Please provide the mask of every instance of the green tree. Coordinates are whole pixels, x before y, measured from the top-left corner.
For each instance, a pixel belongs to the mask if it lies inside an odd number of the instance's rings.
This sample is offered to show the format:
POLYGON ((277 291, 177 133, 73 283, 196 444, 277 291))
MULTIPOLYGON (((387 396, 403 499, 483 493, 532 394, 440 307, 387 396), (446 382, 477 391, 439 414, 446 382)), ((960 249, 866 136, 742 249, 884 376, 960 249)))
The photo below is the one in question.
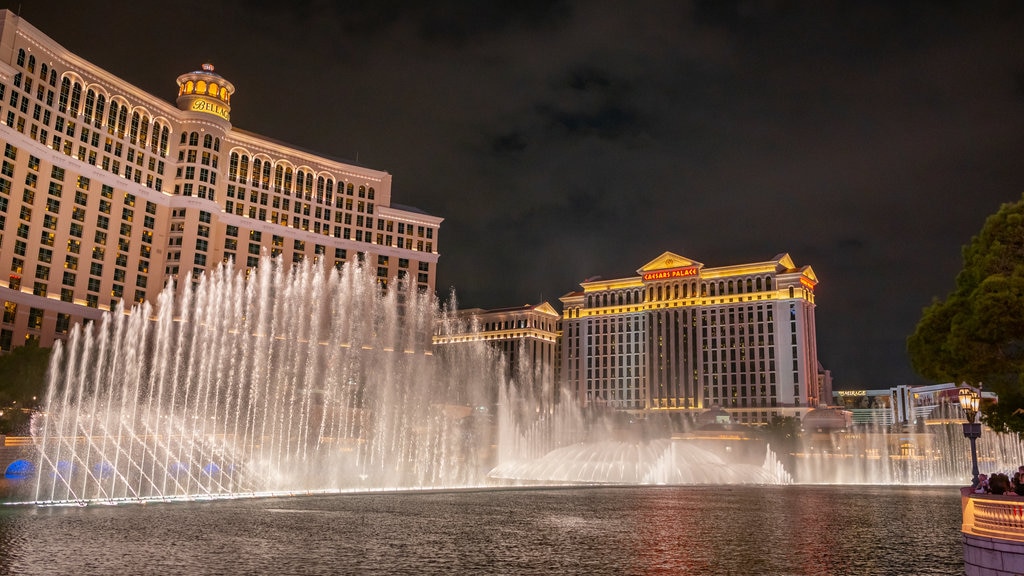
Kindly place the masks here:
POLYGON ((923 377, 937 381, 965 382, 998 393, 999 405, 986 405, 983 409, 986 423, 998 430, 1012 430, 1024 435, 1024 418, 1017 410, 1024 407, 1024 273, 1024 198, 1016 202, 1004 204, 998 212, 988 217, 981 230, 963 250, 963 268, 957 277, 953 291, 943 300, 937 300, 925 309, 914 333, 908 338, 907 349, 913 368, 923 377))
POLYGON ((35 341, 29 341, 26 345, 16 348, 9 353, 0 357, 0 411, 4 412, 0 419, 0 434, 28 434, 28 423, 30 415, 23 410, 35 408, 42 399, 45 392, 46 377, 51 349, 39 347, 35 341))

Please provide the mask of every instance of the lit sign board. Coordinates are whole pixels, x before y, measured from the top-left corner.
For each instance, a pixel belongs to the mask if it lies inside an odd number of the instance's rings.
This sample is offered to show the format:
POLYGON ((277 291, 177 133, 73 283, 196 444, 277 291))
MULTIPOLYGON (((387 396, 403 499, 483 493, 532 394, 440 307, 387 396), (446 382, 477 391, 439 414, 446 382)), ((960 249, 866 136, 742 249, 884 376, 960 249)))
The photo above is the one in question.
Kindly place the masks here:
POLYGON ((835 392, 841 397, 850 396, 854 397, 863 396, 867 395, 865 390, 841 390, 835 392))
POLYGON ((684 278, 697 275, 698 271, 698 267, 692 266, 694 267, 687 267, 661 270, 644 273, 642 277, 643 281, 661 280, 679 278, 684 278))
POLYGON ((209 100, 201 99, 197 99, 192 102, 191 109, 192 111, 201 112, 214 115, 226 120, 230 120, 229 111, 225 106, 209 100))

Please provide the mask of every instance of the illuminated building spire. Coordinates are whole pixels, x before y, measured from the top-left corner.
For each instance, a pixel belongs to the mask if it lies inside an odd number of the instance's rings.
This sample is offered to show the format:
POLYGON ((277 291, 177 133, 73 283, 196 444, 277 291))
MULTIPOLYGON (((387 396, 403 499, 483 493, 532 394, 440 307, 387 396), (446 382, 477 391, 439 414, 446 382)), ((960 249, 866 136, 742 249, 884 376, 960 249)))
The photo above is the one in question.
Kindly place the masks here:
POLYGON ((215 72, 212 64, 204 63, 199 70, 180 75, 177 79, 179 90, 177 105, 181 110, 210 115, 230 124, 230 100, 235 89, 233 84, 215 72))

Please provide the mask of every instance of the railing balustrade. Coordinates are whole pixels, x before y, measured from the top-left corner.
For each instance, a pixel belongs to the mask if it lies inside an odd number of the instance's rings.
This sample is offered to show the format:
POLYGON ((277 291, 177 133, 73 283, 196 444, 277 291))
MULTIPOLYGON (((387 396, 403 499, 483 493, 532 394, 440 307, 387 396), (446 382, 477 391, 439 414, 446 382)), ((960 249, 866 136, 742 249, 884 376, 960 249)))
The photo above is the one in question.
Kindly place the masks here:
POLYGON ((1014 495, 970 494, 969 489, 964 489, 962 502, 963 516, 962 533, 1024 543, 1024 497, 1014 495))

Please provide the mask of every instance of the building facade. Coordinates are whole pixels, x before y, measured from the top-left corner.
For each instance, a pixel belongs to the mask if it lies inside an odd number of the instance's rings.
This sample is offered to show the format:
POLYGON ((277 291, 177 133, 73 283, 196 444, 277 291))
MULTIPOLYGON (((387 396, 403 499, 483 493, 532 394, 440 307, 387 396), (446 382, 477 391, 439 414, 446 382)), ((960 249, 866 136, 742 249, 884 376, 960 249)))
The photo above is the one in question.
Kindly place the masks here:
MULTIPOLYGON (((931 385, 900 385, 886 389, 850 390, 833 391, 833 404, 852 413, 854 424, 912 427, 929 425, 959 424, 964 422, 965 415, 959 400, 961 386, 951 382, 931 385)), ((981 400, 985 403, 998 403, 998 396, 991 391, 981 390, 981 400)))
POLYGON ((796 416, 830 400, 831 392, 822 397, 816 346, 814 290, 818 282, 810 266, 797 267, 788 254, 781 254, 769 261, 712 268, 668 251, 640 268, 635 277, 584 281, 581 289, 561 297, 563 308, 561 382, 575 393, 583 404, 638 411, 702 411, 715 405, 729 412, 737 422, 769 422, 773 416, 796 416))
POLYGON ((75 55, 11 12, 0 11, 0 147, 5 151, 0 168, 0 272, 0 298, 4 303, 0 347, 4 351, 32 339, 47 347, 78 321, 96 318, 122 301, 126 304, 154 299, 169 279, 196 283, 203 272, 230 261, 237 270, 256 267, 263 252, 295 263, 308 259, 337 266, 358 260, 373 269, 382 284, 401 278, 431 292, 435 286, 440 218, 392 203, 392 175, 318 155, 232 127, 230 110, 235 87, 208 65, 179 77, 175 105, 147 93, 75 55))
POLYGON ((833 399, 831 404, 851 413, 852 424, 857 424, 881 426, 891 426, 897 422, 895 411, 892 404, 893 395, 891 389, 880 389, 878 390, 847 390, 833 391, 833 399))
POLYGON ((536 395, 548 403, 557 402, 559 391, 556 387, 556 374, 559 362, 559 335, 560 315, 548 302, 539 304, 488 310, 473 308, 459 311, 459 317, 463 321, 457 330, 438 334, 434 339, 435 346, 465 345, 474 342, 483 342, 503 354, 507 368, 507 376, 527 380, 533 388, 536 395))

